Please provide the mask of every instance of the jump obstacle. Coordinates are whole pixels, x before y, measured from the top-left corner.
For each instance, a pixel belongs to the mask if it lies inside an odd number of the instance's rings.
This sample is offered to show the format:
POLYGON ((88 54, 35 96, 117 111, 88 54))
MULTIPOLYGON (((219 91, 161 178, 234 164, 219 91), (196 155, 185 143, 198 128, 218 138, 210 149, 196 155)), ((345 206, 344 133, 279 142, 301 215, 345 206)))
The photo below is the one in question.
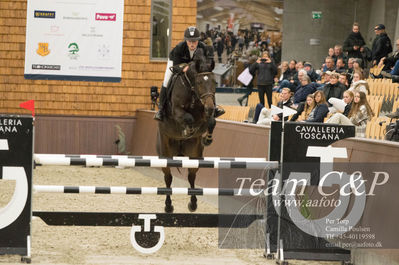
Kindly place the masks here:
MULTIPOLYGON (((108 194, 117 194, 190 195, 239 196, 239 192, 234 189, 215 189, 207 188, 199 189, 177 188, 159 188, 143 187, 139 188, 119 187, 67 186, 32 185, 31 177, 33 164, 37 166, 54 165, 99 167, 106 166, 133 167, 175 167, 186 168, 253 169, 279 169, 281 165, 276 161, 267 161, 263 158, 229 158, 207 157, 200 159, 190 159, 186 157, 161 158, 154 156, 69 155, 34 154, 26 152, 22 155, 20 150, 29 150, 29 144, 33 148, 33 126, 31 117, 19 117, 11 116, 11 118, 23 123, 17 134, 4 135, 5 138, 9 137, 8 144, 3 143, 6 139, 1 139, 0 151, 6 150, 8 154, 2 156, 3 165, 24 165, 18 168, 25 171, 16 178, 17 182, 15 196, 21 196, 19 192, 26 193, 25 203, 16 218, 10 215, 8 217, 13 223, 0 225, 0 254, 14 254, 25 255, 24 260, 30 263, 30 220, 31 216, 39 217, 48 225, 68 226, 72 225, 93 226, 132 226, 131 235, 131 242, 135 248, 144 253, 152 253, 159 249, 164 240, 163 227, 248 227, 253 221, 267 218, 263 215, 211 214, 178 214, 158 213, 154 214, 134 213, 90 212, 61 212, 31 211, 31 196, 33 191, 40 192, 75 193, 108 194), (150 226, 154 229, 152 233, 160 233, 159 242, 153 247, 147 249, 138 245, 134 236, 138 232, 150 232, 150 226), (138 218, 144 220, 144 231, 141 225, 136 226, 138 218), (28 186, 28 190, 20 189, 19 182, 25 183, 24 187, 28 186), (6 244, 19 241, 18 244, 11 246, 6 244), (237 218, 242 222, 236 223, 237 218)), ((3 180, 11 177, 4 173, 14 169, 8 166, 3 166, 3 180)), ((269 237, 266 233, 265 238, 267 249, 266 254, 270 254, 269 237)), ((341 139, 355 135, 353 130, 338 137, 341 139)), ((278 253, 283 251, 282 247, 282 239, 278 236, 277 242, 281 242, 277 247, 278 253)), ((299 149, 302 153, 307 149, 308 143, 302 143, 299 149)), ((284 137, 282 140, 276 139, 270 141, 279 145, 286 141, 284 137)), ((12 200, 5 208, 0 209, 0 214, 4 214, 8 207, 16 200, 12 200)), ((278 153, 269 153, 272 159, 278 160, 278 153)), ((327 146, 328 142, 318 142, 311 145, 327 146)), ((293 161, 296 161, 298 155, 302 158, 307 156, 299 152, 293 161)), ((294 126, 290 130, 295 134, 294 126)), ((298 139, 296 135, 289 139, 298 139)), ((280 224, 277 229, 280 235, 280 224)))

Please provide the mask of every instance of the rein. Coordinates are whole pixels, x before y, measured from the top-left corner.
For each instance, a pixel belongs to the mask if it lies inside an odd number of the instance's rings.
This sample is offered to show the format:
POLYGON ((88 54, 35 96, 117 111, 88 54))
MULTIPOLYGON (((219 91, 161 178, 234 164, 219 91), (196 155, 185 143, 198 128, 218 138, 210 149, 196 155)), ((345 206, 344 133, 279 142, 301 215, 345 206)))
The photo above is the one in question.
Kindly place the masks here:
MULTIPOLYGON (((197 90, 194 83, 194 86, 187 75, 187 72, 184 72, 184 78, 187 82, 190 88, 190 89, 194 94, 201 102, 203 105, 202 100, 210 96, 212 96, 212 99, 215 100, 215 96, 213 93, 209 92, 205 93, 199 96, 198 89, 197 90)), ((195 77, 196 78, 199 76, 207 75, 213 73, 211 72, 200 72, 202 73, 197 73, 195 77)), ((183 82, 184 84, 184 81, 183 82)))

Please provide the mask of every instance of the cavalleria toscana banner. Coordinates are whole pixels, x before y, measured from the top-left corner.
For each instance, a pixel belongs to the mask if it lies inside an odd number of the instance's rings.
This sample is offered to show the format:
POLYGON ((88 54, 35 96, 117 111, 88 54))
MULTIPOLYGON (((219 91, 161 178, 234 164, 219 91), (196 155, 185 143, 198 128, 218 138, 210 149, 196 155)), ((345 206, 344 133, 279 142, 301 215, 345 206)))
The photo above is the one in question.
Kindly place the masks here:
POLYGON ((121 78, 124 0, 85 0, 81 1, 71 0, 54 1, 50 0, 28 0, 27 11, 26 43, 25 52, 25 79, 34 79, 66 80, 89 81, 97 81, 120 82, 121 78))

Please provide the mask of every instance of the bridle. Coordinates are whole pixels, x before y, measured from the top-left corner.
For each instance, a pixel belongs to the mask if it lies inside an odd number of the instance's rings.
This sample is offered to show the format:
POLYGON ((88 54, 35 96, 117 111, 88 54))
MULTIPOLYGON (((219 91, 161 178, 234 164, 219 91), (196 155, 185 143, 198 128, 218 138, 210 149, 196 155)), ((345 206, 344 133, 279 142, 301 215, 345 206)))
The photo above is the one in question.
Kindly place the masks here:
MULTIPOLYGON (((192 92, 200 102, 204 105, 205 100, 210 97, 212 97, 213 102, 215 102, 215 97, 214 93, 210 92, 202 93, 204 94, 199 94, 198 90, 196 86, 196 82, 195 81, 194 86, 187 75, 187 72, 184 72, 184 75, 183 84, 185 79, 186 83, 187 82, 192 92)), ((203 72, 195 74, 195 80, 196 80, 200 77, 205 76, 202 78, 206 78, 209 75, 214 73, 211 72, 203 72)))

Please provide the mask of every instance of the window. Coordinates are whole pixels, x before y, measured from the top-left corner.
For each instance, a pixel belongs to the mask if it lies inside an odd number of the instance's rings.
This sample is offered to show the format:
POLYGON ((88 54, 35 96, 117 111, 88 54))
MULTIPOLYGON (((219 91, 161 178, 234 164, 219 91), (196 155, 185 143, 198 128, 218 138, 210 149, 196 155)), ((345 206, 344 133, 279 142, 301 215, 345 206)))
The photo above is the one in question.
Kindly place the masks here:
POLYGON ((171 24, 171 4, 172 0, 152 0, 151 20, 152 24, 151 31, 151 44, 150 59, 167 59, 170 48, 171 24))

